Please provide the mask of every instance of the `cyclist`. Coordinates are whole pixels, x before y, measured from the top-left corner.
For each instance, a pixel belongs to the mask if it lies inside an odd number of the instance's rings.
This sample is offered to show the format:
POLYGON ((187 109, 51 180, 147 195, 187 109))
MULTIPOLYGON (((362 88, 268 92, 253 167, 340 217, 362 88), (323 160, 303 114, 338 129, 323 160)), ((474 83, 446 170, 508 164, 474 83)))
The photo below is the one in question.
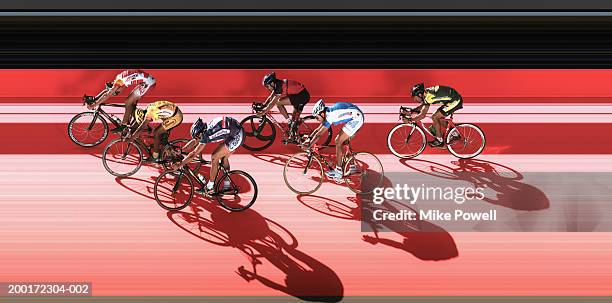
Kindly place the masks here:
POLYGON ((116 75, 114 80, 106 83, 106 89, 101 92, 95 97, 89 96, 84 96, 88 108, 92 110, 112 96, 116 96, 122 92, 126 87, 135 86, 134 88, 125 100, 125 110, 121 125, 118 127, 113 129, 112 132, 121 132, 130 123, 132 115, 135 111, 138 102, 149 90, 155 86, 156 82, 155 78, 151 75, 141 70, 128 69, 116 75))
MULTIPOLYGON (((170 169, 175 170, 188 164, 197 156, 201 154, 204 149, 206 143, 224 141, 216 147, 211 156, 211 166, 210 177, 205 187, 198 191, 209 196, 214 193, 214 187, 215 181, 219 168, 220 161, 226 170, 230 169, 229 159, 236 149, 241 146, 244 140, 244 133, 239 121, 231 117, 223 116, 214 118, 208 123, 204 123, 202 119, 198 118, 191 127, 190 132, 193 139, 183 149, 188 150, 194 148, 181 162, 173 165, 170 169)), ((224 187, 229 187, 229 180, 226 180, 224 187)))
MULTIPOLYGON (((330 107, 326 107, 323 99, 319 99, 315 104, 312 113, 321 124, 317 127, 309 137, 304 144, 309 148, 319 137, 325 130, 333 125, 344 123, 345 124, 335 140, 337 165, 335 169, 326 173, 330 178, 341 178, 343 175, 342 166, 344 155, 344 145, 348 143, 349 139, 352 139, 364 123, 364 114, 356 105, 345 102, 339 102, 330 107)), ((352 164, 348 173, 354 173, 357 168, 352 164)))
POLYGON ((425 117, 431 104, 443 103, 432 116, 433 123, 433 127, 435 131, 435 139, 429 142, 430 146, 435 147, 439 147, 444 145, 444 131, 446 128, 448 123, 445 118, 463 107, 463 103, 462 96, 453 88, 446 86, 436 86, 425 88, 424 83, 418 83, 412 87, 412 98, 421 104, 417 108, 413 109, 413 113, 418 113, 417 115, 411 118, 404 118, 404 122, 407 123, 411 120, 418 121, 425 117))
POLYGON ((169 101, 165 101, 161 100, 150 104, 143 110, 138 108, 135 113, 135 119, 138 126, 137 128, 131 136, 130 139, 137 138, 141 131, 151 122, 162 122, 154 130, 154 147, 152 153, 152 158, 148 161, 155 163, 161 162, 159 158, 160 146, 167 143, 170 130, 180 125, 183 120, 183 116, 182 113, 177 105, 169 101))
POLYGON ((257 115, 260 117, 269 111, 275 104, 283 116, 287 119, 290 130, 290 140, 294 139, 293 137, 297 123, 294 122, 298 120, 304 106, 310 101, 310 94, 304 85, 299 82, 292 80, 276 78, 275 72, 272 72, 264 76, 262 83, 264 87, 270 91, 270 94, 264 103, 264 108, 257 115), (291 118, 289 116, 285 106, 290 104, 294 107, 291 118))

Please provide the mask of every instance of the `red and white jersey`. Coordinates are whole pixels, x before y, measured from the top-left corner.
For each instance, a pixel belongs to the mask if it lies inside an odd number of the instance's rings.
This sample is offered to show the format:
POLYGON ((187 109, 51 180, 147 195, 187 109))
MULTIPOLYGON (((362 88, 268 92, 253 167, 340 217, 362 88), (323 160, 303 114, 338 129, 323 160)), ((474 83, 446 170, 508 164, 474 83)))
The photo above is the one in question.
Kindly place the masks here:
POLYGON ((129 69, 131 70, 126 70, 118 74, 114 80, 114 84, 118 86, 124 86, 128 87, 132 85, 136 85, 144 83, 150 86, 155 84, 155 79, 149 74, 141 70, 129 69))

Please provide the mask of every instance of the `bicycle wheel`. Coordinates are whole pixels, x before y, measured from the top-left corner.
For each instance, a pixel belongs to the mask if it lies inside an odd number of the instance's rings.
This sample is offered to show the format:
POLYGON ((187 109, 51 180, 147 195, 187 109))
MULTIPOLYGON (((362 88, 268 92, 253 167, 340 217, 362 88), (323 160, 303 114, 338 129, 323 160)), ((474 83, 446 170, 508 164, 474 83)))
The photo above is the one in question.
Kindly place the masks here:
POLYGON ((258 189, 254 179, 247 173, 242 171, 235 170, 229 172, 223 176, 216 185, 217 199, 220 205, 224 208, 230 211, 242 211, 248 209, 255 203, 258 193, 258 189))
POLYGON ((320 161, 317 157, 313 156, 306 152, 301 152, 296 154, 295 154, 289 159, 285 165, 283 173, 284 180, 289 189, 295 193, 300 194, 310 194, 319 189, 322 184, 324 179, 323 174, 323 167, 320 161))
POLYGON ((389 133, 387 139, 388 148, 397 157, 405 159, 409 158, 413 158, 421 154, 424 150, 426 146, 426 137, 424 131, 419 127, 413 124, 397 124, 389 133))
MULTIPOLYGON (((307 116, 302 119, 302 121, 298 127, 298 138, 302 138, 303 135, 311 135, 314 130, 320 124, 314 116, 307 116)), ((322 135, 316 143, 322 146, 328 146, 331 142, 333 134, 331 126, 327 131, 327 132, 322 135)))
POLYGON ((243 129, 245 137, 242 146, 248 150, 253 151, 260 151, 265 149, 272 145, 276 136, 276 129, 273 123, 266 117, 259 118, 255 115, 251 115, 241 121, 241 125, 243 129))
POLYGON ((179 210, 184 208, 190 204, 193 198, 194 192, 194 185, 192 180, 182 171, 174 172, 167 171, 159 176, 156 180, 154 186, 154 196, 157 203, 163 208, 167 210, 179 210))
POLYGON ((344 173, 344 179, 347 186, 354 192, 358 194, 367 194, 372 192, 376 188, 381 186, 383 182, 384 172, 382 164, 378 158, 373 154, 366 152, 359 152, 352 155, 346 162, 343 169, 344 173))
POLYGON ((105 148, 103 152, 102 159, 103 164, 106 170, 111 174, 118 177, 126 177, 134 174, 141 168, 143 161, 143 153, 141 147, 137 144, 133 142, 127 143, 129 142, 119 139, 117 139, 110 142, 105 148))
MULTIPOLYGON (((183 150, 183 147, 191 140, 185 139, 178 139, 171 141, 163 148, 160 154, 162 160, 163 158, 163 166, 165 170, 169 169, 171 164, 182 160, 188 155, 190 151, 183 150)), ((200 153, 190 164, 187 165, 194 173, 199 171, 203 162, 203 157, 200 153)))
POLYGON ((103 117, 92 112, 83 112, 74 116, 70 121, 68 125, 68 133, 71 140, 79 146, 88 147, 92 147, 100 144, 107 138, 109 130, 108 123, 103 117))
POLYGON ((446 145, 449 152, 458 158, 465 159, 473 158, 482 152, 486 143, 484 132, 477 126, 473 124, 457 124, 454 128, 449 131, 446 137, 446 145))

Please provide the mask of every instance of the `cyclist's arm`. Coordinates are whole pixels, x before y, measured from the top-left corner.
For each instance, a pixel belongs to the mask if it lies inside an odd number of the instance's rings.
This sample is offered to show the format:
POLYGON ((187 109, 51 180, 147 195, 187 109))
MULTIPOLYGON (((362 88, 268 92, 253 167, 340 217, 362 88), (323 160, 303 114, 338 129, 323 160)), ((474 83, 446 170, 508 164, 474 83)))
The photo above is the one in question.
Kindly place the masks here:
POLYGON ((315 141, 316 143, 321 134, 326 128, 324 124, 325 123, 321 123, 313 132, 310 136, 309 140, 309 144, 308 147, 310 147, 315 141))
POLYGON ((275 105, 278 98, 274 92, 273 90, 271 93, 264 103, 264 109, 260 112, 264 114, 266 113, 275 105))
POLYGON ((121 90, 121 86, 115 85, 113 85, 113 87, 102 90, 95 98, 94 100, 96 100, 93 106, 95 107, 96 106, 102 103, 103 103, 110 98, 110 96, 114 95, 121 90))
POLYGON ((421 120, 424 118, 425 118, 430 106, 429 104, 421 104, 420 106, 415 109, 415 110, 418 109, 419 110, 419 114, 416 116, 412 118, 412 120, 417 121, 421 120))
MULTIPOLYGON (((206 143, 199 143, 193 151, 192 151, 178 164, 175 166, 178 168, 182 167, 190 163, 197 155, 201 154, 204 149, 206 145, 206 143)), ((188 144, 192 142, 197 142, 197 140, 193 139, 193 140, 188 143, 188 144)))
POLYGON ((185 150, 190 150, 195 147, 198 143, 198 140, 194 139, 190 140, 185 146, 184 145, 182 149, 185 150))
POLYGON ((131 137, 132 138, 137 138, 140 133, 148 124, 151 120, 149 117, 145 117, 145 118, 142 122, 134 132, 131 137))

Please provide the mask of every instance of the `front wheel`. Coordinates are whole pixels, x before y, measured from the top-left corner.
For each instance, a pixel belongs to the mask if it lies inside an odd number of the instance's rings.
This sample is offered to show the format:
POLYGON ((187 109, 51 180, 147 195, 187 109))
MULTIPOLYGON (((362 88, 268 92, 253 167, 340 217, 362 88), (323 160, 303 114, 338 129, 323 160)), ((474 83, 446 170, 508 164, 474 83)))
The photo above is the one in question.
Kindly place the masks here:
POLYGON ((251 207, 255 202, 257 197, 258 191, 257 185, 254 179, 246 172, 235 170, 236 171, 231 171, 224 175, 216 185, 217 199, 220 205, 224 208, 230 211, 243 211, 251 207))
POLYGON ((463 159, 469 159, 478 156, 484 149, 486 142, 484 132, 477 126, 473 124, 457 124, 454 128, 449 131, 446 137, 446 145, 449 152, 458 158, 463 159))
POLYGON ((301 152, 296 154, 295 154, 289 159, 285 165, 283 173, 284 181, 291 191, 297 194, 311 194, 318 190, 322 184, 324 179, 323 174, 324 172, 321 163, 318 158, 306 152, 301 152))
POLYGON ((375 188, 382 186, 384 175, 384 170, 381 162, 375 155, 367 152, 359 152, 352 155, 346 162, 343 169, 344 179, 347 186, 354 192, 358 194, 367 194, 373 192, 375 188))
POLYGON ((159 176, 156 180, 154 186, 154 196, 157 203, 163 208, 167 210, 179 210, 188 206, 192 200, 194 195, 194 185, 192 180, 182 171, 175 172, 167 171, 159 176))
POLYGON ((273 123, 266 117, 259 117, 256 115, 251 115, 242 120, 240 123, 243 129, 245 137, 244 141, 242 145, 245 149, 252 151, 260 151, 265 149, 272 145, 276 136, 276 129, 273 123))
POLYGON ((413 158, 421 154, 424 150, 426 146, 426 137, 424 131, 419 127, 413 124, 397 124, 389 133, 387 139, 388 148, 394 155, 400 158, 405 159, 413 158))
POLYGON ((83 112, 74 116, 70 121, 68 125, 68 130, 69 138, 75 143, 80 146, 87 147, 92 147, 100 144, 107 138, 109 131, 109 127, 107 121, 102 117, 94 112, 83 112))
POLYGON ((125 141, 120 139, 117 139, 110 142, 103 151, 102 160, 104 166, 107 171, 114 176, 121 177, 126 177, 134 174, 141 168, 143 161, 143 153, 141 148, 137 143, 125 141))

